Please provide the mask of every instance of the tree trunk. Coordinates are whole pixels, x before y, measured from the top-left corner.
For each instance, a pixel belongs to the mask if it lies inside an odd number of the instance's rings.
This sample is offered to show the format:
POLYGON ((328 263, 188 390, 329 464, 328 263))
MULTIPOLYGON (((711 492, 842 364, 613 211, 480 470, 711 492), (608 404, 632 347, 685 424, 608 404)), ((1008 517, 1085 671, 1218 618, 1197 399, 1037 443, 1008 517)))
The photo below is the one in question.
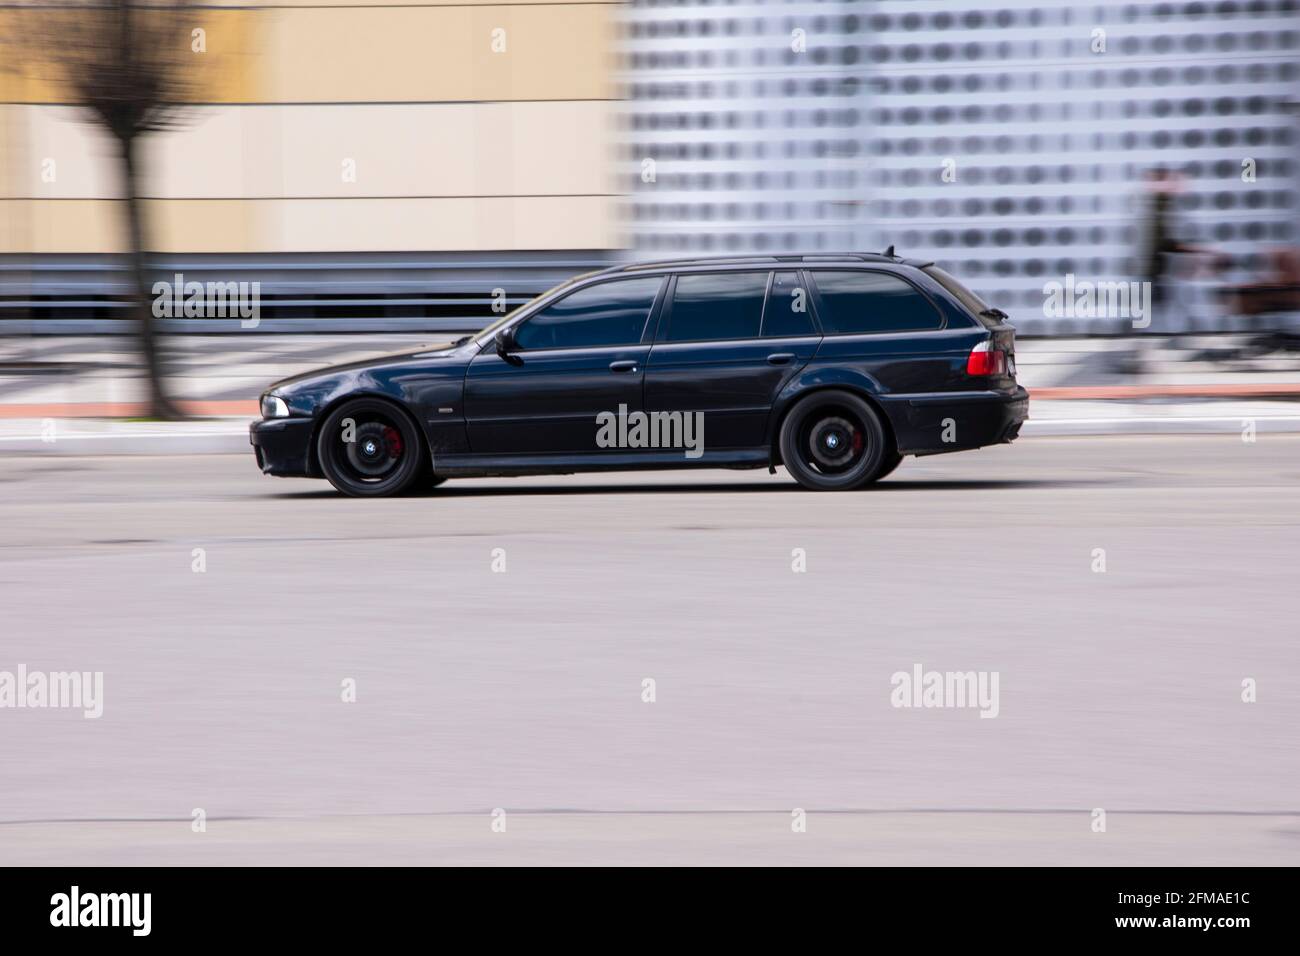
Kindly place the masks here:
POLYGON ((119 139, 121 152, 128 231, 128 254, 134 289, 134 308, 148 386, 150 417, 178 421, 185 416, 169 396, 167 391, 159 338, 152 309, 149 277, 144 242, 143 202, 139 196, 140 169, 137 135, 119 139))

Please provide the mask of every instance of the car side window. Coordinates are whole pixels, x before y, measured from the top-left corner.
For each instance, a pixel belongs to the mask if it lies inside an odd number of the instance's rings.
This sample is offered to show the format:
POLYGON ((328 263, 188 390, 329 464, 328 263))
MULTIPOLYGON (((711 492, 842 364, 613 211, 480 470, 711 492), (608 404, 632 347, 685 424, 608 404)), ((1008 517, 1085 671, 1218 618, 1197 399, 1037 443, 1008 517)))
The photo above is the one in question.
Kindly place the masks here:
POLYGON ((747 273, 680 274, 677 279, 666 333, 660 337, 667 341, 695 341, 757 338, 760 332, 769 272, 747 273))
POLYGON ((609 281, 580 289, 549 305, 522 323, 515 332, 518 348, 525 350, 633 345, 641 341, 646 323, 663 280, 662 277, 642 277, 631 279, 609 281))
POLYGON ((828 334, 841 334, 908 331, 936 329, 942 327, 942 318, 934 306, 910 284, 899 277, 884 272, 819 270, 812 273, 818 296, 818 314, 824 331, 828 334))
POLYGON ((765 308, 762 327, 762 337, 789 337, 815 335, 808 292, 803 286, 798 272, 777 272, 774 277, 765 308))

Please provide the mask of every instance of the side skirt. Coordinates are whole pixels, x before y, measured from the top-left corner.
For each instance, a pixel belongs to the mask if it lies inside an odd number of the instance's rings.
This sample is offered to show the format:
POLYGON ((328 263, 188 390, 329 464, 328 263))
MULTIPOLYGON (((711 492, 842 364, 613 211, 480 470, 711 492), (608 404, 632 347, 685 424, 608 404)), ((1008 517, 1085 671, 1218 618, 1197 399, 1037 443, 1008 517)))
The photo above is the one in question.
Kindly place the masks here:
POLYGON ((686 458, 683 451, 577 453, 568 455, 436 455, 434 463, 435 474, 447 477, 482 477, 515 476, 592 472, 716 468, 749 469, 769 466, 770 453, 767 448, 708 452, 695 459, 686 458))

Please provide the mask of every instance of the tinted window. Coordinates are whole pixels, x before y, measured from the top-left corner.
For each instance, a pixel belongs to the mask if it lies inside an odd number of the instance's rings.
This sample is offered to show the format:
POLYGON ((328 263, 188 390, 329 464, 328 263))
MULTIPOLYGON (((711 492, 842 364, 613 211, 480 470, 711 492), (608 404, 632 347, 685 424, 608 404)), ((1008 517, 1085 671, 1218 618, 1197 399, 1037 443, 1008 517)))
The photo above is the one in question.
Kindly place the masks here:
POLYGON ((756 273, 697 274, 678 276, 671 310, 669 328, 664 338, 670 341, 717 340, 759 337, 764 300, 769 272, 756 273))
POLYGON ((981 314, 990 309, 989 305, 976 294, 944 270, 932 265, 921 269, 941 284, 973 315, 983 324, 990 327, 998 324, 1000 320, 981 314))
POLYGON ((764 314, 762 332, 763 337, 814 335, 808 291, 803 287, 797 272, 782 272, 775 275, 764 314))
POLYGON ((825 333, 890 332, 939 328, 941 323, 940 316, 930 302, 905 281, 893 275, 877 272, 816 271, 812 274, 819 294, 819 316, 825 333))
POLYGON ((546 307, 521 325, 516 334, 517 344, 523 350, 628 345, 639 343, 662 279, 657 276, 607 282, 581 289, 546 307))

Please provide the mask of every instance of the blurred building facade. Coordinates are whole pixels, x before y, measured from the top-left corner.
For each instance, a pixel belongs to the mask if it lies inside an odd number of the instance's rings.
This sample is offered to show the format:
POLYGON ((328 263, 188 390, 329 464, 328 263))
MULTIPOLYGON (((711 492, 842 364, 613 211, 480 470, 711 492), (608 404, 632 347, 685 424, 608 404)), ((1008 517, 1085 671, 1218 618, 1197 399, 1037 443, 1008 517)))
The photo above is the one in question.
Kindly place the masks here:
MULTIPOLYGON (((1118 323, 1080 318, 1047 319, 1042 312, 1044 283, 1071 274, 1094 281, 1135 278, 1143 235, 1143 178, 1156 166, 1182 173, 1182 192, 1174 207, 1179 240, 1227 254, 1230 265, 1215 281, 1236 282, 1267 268, 1267 251, 1297 244, 1297 89, 1300 84, 1300 18, 1295 0, 989 4, 950 0, 942 3, 880 2, 871 15, 873 170, 871 217, 906 253, 935 258, 1012 314, 1024 331, 1107 331, 1118 323), (949 159, 956 179, 947 183, 940 174, 949 159)), ((1169 331, 1211 323, 1209 304, 1190 295, 1164 324, 1169 331)))
MULTIPOLYGON (((1269 251, 1297 244, 1297 86, 1300 82, 1300 21, 1296 0, 1030 2, 1026 0, 887 0, 852 4, 796 0, 700 1, 632 0, 624 42, 627 113, 623 131, 625 177, 632 185, 628 244, 639 251, 690 253, 896 248, 904 255, 934 259, 1013 315, 1019 328, 1029 333, 1112 332, 1121 324, 1106 318, 1044 317, 1044 283, 1071 275, 1094 282, 1137 278, 1145 173, 1158 165, 1181 171, 1185 188, 1175 206, 1180 240, 1226 253, 1232 265, 1217 281, 1230 282, 1265 270, 1269 251), (648 158, 654 160, 654 180, 636 174, 648 158)), ((1179 329, 1210 321, 1192 301, 1168 325, 1179 329)))
MULTIPOLYGON (((315 316, 376 328, 462 327, 489 313, 492 289, 504 287, 512 303, 609 257, 614 213, 610 140, 614 7, 602 2, 513 0, 507 5, 421 0, 290 0, 266 8, 223 2, 195 9, 195 27, 205 30, 204 64, 217 64, 179 128, 147 138, 147 217, 161 269, 201 281, 213 278, 261 280, 266 329, 292 328, 315 316)), ((91 328, 114 314, 113 295, 126 289, 110 269, 125 240, 113 143, 43 71, 26 38, 21 9, 0 14, 0 264, 6 287, 4 317, 33 328, 91 328)))
POLYGON ((868 217, 870 124, 868 110, 868 12, 875 4, 777 0, 674 2, 632 0, 623 8, 622 57, 622 178, 632 191, 626 210, 624 242, 639 255, 659 256, 860 250, 874 247, 879 238, 868 217))
MULTIPOLYGON (((631 0, 627 3, 291 0, 268 8, 219 3, 199 10, 216 81, 177 131, 155 136, 149 147, 148 211, 160 267, 189 277, 262 280, 264 328, 462 329, 480 324, 501 287, 512 305, 558 280, 618 257, 882 249, 936 260, 1013 315, 1026 333, 1108 331, 1113 322, 1043 317, 1043 285, 1068 274, 1093 280, 1133 278, 1141 231, 1142 175, 1157 165, 1181 170, 1186 186, 1176 205, 1180 238, 1227 253, 1238 277, 1259 272, 1269 251, 1297 244, 1297 97, 1300 24, 1296 0, 1103 0, 1077 5, 1016 0, 631 0)), ((102 328, 124 287, 113 270, 123 231, 109 140, 22 63, 23 37, 12 10, 0 12, 0 323, 27 330, 102 328)))

